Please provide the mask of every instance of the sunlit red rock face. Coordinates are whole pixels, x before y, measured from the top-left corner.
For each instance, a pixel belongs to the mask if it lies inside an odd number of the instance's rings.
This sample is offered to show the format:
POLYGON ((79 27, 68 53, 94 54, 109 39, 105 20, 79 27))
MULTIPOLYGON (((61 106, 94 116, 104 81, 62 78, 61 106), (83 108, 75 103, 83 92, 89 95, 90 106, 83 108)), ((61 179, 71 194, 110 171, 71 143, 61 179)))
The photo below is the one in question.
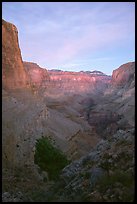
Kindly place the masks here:
POLYGON ((97 91, 102 92, 109 85, 111 80, 111 76, 108 76, 99 71, 87 72, 72 72, 57 70, 47 70, 38 66, 36 63, 27 62, 23 62, 25 68, 29 76, 30 81, 32 86, 43 90, 44 91, 45 89, 45 94, 49 94, 48 93, 56 95, 60 93, 61 94, 66 94, 64 93, 70 94, 81 93, 90 93, 94 91, 99 92, 97 91))
POLYGON ((2 21, 2 82, 3 88, 10 89, 15 89, 25 87, 29 87, 29 81, 28 76, 24 68, 22 60, 21 53, 19 46, 18 39, 18 33, 17 29, 14 25, 3 20, 2 21))
POLYGON ((135 69, 135 62, 130 62, 122 65, 118 68, 113 71, 112 76, 112 84, 117 85, 124 85, 128 82, 134 77, 135 69))
POLYGON ((103 74, 104 73, 88 72, 90 73, 82 72, 70 72, 58 70, 56 71, 49 70, 48 72, 50 76, 50 83, 49 87, 54 89, 55 88, 62 91, 70 93, 90 93, 94 90, 96 89, 96 91, 102 91, 107 87, 111 80, 111 77, 103 74))
POLYGON ((50 79, 49 75, 46 69, 39 67, 40 66, 35 63, 29 62, 23 62, 24 67, 26 70, 28 74, 31 84, 34 88, 34 86, 37 88, 42 88, 43 86, 46 87, 47 85, 47 83, 50 79))

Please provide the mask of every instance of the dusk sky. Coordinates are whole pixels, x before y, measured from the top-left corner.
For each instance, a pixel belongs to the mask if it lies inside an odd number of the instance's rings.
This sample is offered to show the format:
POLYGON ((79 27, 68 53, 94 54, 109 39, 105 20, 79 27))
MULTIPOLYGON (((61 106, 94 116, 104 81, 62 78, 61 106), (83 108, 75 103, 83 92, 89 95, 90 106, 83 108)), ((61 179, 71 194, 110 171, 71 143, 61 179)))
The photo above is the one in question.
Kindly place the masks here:
POLYGON ((19 36, 19 43, 23 60, 37 63, 40 67, 48 69, 58 69, 70 71, 90 71, 97 70, 105 73, 111 75, 113 70, 117 68, 121 65, 128 62, 135 61, 135 2, 2 2, 2 15, 3 19, 14 24, 17 27, 19 36))

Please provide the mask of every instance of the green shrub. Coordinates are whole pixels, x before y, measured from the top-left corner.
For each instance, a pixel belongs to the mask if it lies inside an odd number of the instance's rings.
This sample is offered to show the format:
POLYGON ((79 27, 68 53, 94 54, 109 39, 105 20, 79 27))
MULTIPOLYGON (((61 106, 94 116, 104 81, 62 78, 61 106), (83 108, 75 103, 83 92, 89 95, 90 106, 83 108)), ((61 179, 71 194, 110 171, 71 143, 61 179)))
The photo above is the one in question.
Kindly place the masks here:
POLYGON ((61 171, 68 163, 69 165, 69 161, 68 161, 66 156, 58 149, 52 145, 51 141, 47 138, 45 137, 41 137, 43 138, 38 139, 36 143, 36 149, 34 157, 34 161, 41 169, 42 170, 47 172, 50 180, 56 180, 58 178, 61 171))

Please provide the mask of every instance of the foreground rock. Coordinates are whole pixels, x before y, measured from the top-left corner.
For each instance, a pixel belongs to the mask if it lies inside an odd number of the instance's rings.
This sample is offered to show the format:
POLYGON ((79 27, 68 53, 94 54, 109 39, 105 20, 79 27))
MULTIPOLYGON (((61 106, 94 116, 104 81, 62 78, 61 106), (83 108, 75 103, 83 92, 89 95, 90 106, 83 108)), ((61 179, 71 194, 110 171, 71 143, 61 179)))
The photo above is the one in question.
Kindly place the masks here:
POLYGON ((26 170, 27 174, 22 177, 25 172, 26 171, 22 171, 19 175, 21 177, 14 176, 14 184, 12 188, 8 192, 6 191, 3 192, 3 202, 23 202, 21 201, 30 202, 134 202, 134 172, 134 162, 135 158, 134 151, 134 128, 127 131, 119 130, 110 138, 102 139, 87 155, 82 157, 78 160, 76 160, 69 165, 64 168, 62 172, 58 181, 54 182, 43 182, 37 179, 33 173, 29 173, 27 167, 26 170))
POLYGON ((59 191, 54 194, 54 199, 50 198, 52 200, 69 202, 130 202, 134 201, 134 156, 134 129, 131 129, 127 131, 118 130, 110 139, 103 140, 99 142, 96 146, 88 155, 81 158, 81 159, 71 163, 71 165, 65 167, 62 173, 60 182, 58 183, 58 187, 59 191))

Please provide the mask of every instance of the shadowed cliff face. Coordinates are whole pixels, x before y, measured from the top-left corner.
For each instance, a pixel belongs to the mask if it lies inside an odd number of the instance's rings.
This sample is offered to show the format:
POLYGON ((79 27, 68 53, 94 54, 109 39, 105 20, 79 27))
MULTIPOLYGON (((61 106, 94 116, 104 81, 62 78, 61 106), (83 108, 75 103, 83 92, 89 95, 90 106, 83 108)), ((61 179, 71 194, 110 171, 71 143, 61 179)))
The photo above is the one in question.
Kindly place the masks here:
POLYGON ((114 133, 119 129, 127 130, 129 128, 133 128, 135 124, 135 71, 135 64, 136 63, 132 62, 131 63, 127 63, 121 66, 115 70, 113 71, 112 80, 109 87, 106 89, 98 102, 94 107, 90 109, 88 121, 89 121, 90 125, 96 127, 97 133, 101 133, 102 137, 104 137, 108 136, 113 133, 114 133))
POLYGON ((14 25, 3 20, 2 21, 2 82, 3 88, 10 89, 16 89, 18 88, 29 87, 29 79, 23 65, 20 48, 19 49, 18 37, 18 33, 17 29, 14 25))

